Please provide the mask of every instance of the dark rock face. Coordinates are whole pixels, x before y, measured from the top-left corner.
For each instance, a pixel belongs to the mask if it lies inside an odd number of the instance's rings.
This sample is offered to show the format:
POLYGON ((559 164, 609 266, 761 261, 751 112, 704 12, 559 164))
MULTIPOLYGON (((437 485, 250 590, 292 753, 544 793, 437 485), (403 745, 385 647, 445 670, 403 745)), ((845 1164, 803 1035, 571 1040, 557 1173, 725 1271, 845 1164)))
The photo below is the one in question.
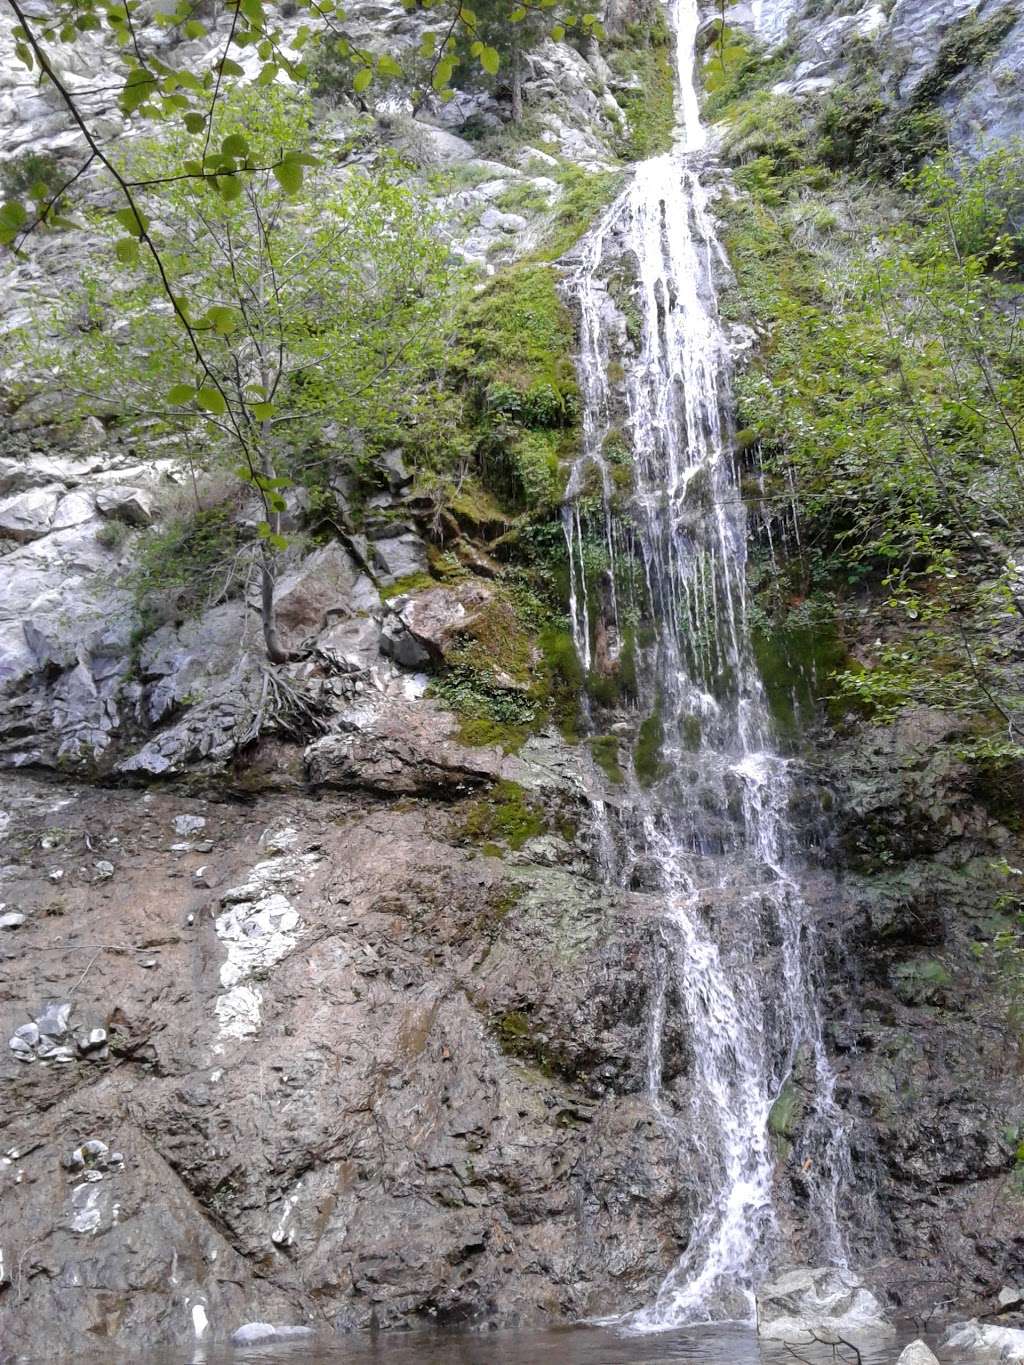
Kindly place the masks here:
POLYGON ((984 945, 1009 921, 999 905, 1007 884, 995 867, 1003 859, 1020 866, 1020 834, 1003 823, 1007 811, 956 751, 958 723, 945 714, 922 711, 906 714, 891 728, 858 727, 847 734, 820 766, 832 787, 834 842, 821 851, 830 871, 815 894, 826 956, 824 1013, 839 1074, 838 1096, 851 1124, 855 1185, 850 1205, 850 1240, 855 1264, 881 1263, 879 1278, 899 1307, 924 1314, 945 1300, 974 1305, 973 1311, 990 1312, 1000 1288, 1024 1271, 1021 1196, 1015 1166, 1017 1128, 1024 1120, 1020 1073, 1020 1013, 1013 979, 984 945))
POLYGON ((657 930, 644 897, 616 895, 578 871, 582 850, 546 834, 506 858, 483 854, 464 833, 468 797, 384 803, 363 793, 270 795, 247 807, 17 780, 2 793, 8 827, 4 894, 27 918, 2 944, 4 1220, 5 1346, 62 1355, 97 1339, 136 1346, 193 1340, 198 1329, 223 1337, 249 1321, 346 1327, 474 1320, 527 1321, 629 1308, 645 1300, 686 1239, 692 1207, 677 1143, 656 1123, 643 1096, 648 970, 657 930), (74 1005, 63 1025, 69 1037, 104 1029, 106 1050, 24 1062, 5 1043, 45 999, 74 1005))

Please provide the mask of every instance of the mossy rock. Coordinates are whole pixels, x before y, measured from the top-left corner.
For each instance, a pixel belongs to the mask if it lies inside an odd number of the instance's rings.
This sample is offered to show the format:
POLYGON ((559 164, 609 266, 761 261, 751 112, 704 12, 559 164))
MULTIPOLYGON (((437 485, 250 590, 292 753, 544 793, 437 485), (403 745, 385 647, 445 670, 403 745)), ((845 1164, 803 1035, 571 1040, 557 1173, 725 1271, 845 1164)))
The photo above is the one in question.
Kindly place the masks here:
POLYGON ((529 840, 546 832, 547 824, 543 811, 531 800, 523 787, 515 781, 498 781, 486 795, 470 803, 461 826, 461 835, 470 841, 502 845, 513 851, 519 851, 529 840))
POLYGON ((643 721, 639 729, 634 754, 634 769, 638 780, 644 787, 649 787, 665 775, 666 767, 662 759, 662 751, 664 743, 664 727, 660 707, 643 721))

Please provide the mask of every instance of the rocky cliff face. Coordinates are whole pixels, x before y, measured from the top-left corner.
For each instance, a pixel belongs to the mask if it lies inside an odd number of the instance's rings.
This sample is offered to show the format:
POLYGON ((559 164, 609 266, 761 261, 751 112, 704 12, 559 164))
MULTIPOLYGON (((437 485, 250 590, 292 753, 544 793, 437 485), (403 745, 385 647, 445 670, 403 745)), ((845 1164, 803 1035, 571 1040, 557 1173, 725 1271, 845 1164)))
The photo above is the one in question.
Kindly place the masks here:
MULTIPOLYGON (((369 510, 335 487, 338 534, 294 550, 280 589, 281 625, 302 660, 272 673, 263 663, 254 608, 245 591, 153 626, 129 586, 135 530, 161 523, 187 477, 173 448, 145 458, 106 421, 69 431, 41 394, 6 411, 0 465, 0 823, 4 838, 0 916, 4 1217, 0 1288, 6 1349, 68 1354, 87 1342, 158 1345, 265 1319, 340 1328, 476 1321, 526 1322, 626 1310, 646 1301, 687 1240, 695 1203, 678 1143, 655 1121, 642 1095, 658 923, 657 892, 610 890, 600 877, 594 803, 616 811, 615 759, 568 740, 554 722, 526 737, 475 733, 427 689, 469 645, 494 649, 494 604, 507 603, 507 520, 478 505, 439 509, 422 496, 400 454, 382 464, 369 510)), ((914 1311, 949 1298, 983 1301, 1024 1266, 1012 1170, 1021 1110, 1012 1005, 996 969, 969 946, 991 935, 994 859, 1021 859, 1015 794, 979 788, 943 718, 917 713, 891 729, 818 730, 799 819, 811 851, 808 884, 826 954, 825 1011, 855 1152, 850 1245, 914 1311)), ((376 134, 463 178, 444 192, 454 246, 491 274, 523 257, 565 209, 560 158, 607 172, 637 83, 596 54, 546 46, 531 57, 527 94, 536 127, 508 150, 461 136, 481 123, 500 133, 502 99, 474 93, 420 127, 389 116, 376 134)), ((911 5, 892 7, 735 6, 734 21, 791 46, 784 88, 802 98, 841 82, 854 35, 878 42, 889 98, 908 100, 966 3, 911 5)), ((1020 129, 1024 27, 1018 22, 942 88, 957 143, 998 142, 1020 129)), ((20 321, 28 292, 60 287, 80 245, 56 237, 5 269, 5 325, 20 321)), ((795 1226, 806 1209, 797 1105, 775 1116, 780 1186, 795 1226)), ((0 118, 58 152, 67 133, 49 106, 27 107, 11 85, 0 118)), ((681 1027, 661 1059, 684 1093, 690 1063, 681 1027)), ((624 261, 619 301, 628 351, 629 263, 624 261)), ((389 37, 415 39, 415 19, 399 15, 389 37)), ((351 132, 345 110, 323 117, 339 138, 351 132)), ((637 721, 625 706, 614 725, 628 738, 637 721)), ((609 29, 644 17, 618 5, 609 29)))

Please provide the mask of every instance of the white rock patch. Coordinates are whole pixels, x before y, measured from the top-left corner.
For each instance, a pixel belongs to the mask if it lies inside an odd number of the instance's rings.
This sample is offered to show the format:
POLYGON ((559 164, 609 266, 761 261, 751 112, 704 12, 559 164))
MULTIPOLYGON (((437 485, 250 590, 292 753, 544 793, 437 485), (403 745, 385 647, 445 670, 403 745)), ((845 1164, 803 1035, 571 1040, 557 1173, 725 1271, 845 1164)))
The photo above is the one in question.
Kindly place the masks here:
MULTIPOLYGON (((254 975, 277 964, 297 945, 302 919, 285 893, 294 893, 320 859, 319 855, 287 852, 255 865, 244 884, 226 891, 220 899, 224 909, 215 922, 215 931, 227 948, 227 956, 220 969, 220 981, 226 992, 218 997, 215 1007, 221 1038, 243 1039, 255 1035, 261 1027, 262 992, 253 980, 254 975)), ((295 830, 285 829, 263 839, 266 846, 286 850, 296 842, 295 830)))

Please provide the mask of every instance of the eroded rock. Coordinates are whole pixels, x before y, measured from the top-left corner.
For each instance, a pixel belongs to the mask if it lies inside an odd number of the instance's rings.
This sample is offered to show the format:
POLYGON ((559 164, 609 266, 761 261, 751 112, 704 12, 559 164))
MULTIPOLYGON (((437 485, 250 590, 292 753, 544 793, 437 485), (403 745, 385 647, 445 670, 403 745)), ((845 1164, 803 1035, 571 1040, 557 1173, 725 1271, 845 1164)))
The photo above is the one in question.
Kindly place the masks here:
POLYGON ((813 1344, 815 1334, 829 1340, 846 1340, 855 1344, 895 1335, 895 1328, 887 1319, 879 1301, 853 1272, 835 1267, 793 1270, 762 1286, 757 1293, 757 1331, 762 1338, 794 1344, 813 1344))

